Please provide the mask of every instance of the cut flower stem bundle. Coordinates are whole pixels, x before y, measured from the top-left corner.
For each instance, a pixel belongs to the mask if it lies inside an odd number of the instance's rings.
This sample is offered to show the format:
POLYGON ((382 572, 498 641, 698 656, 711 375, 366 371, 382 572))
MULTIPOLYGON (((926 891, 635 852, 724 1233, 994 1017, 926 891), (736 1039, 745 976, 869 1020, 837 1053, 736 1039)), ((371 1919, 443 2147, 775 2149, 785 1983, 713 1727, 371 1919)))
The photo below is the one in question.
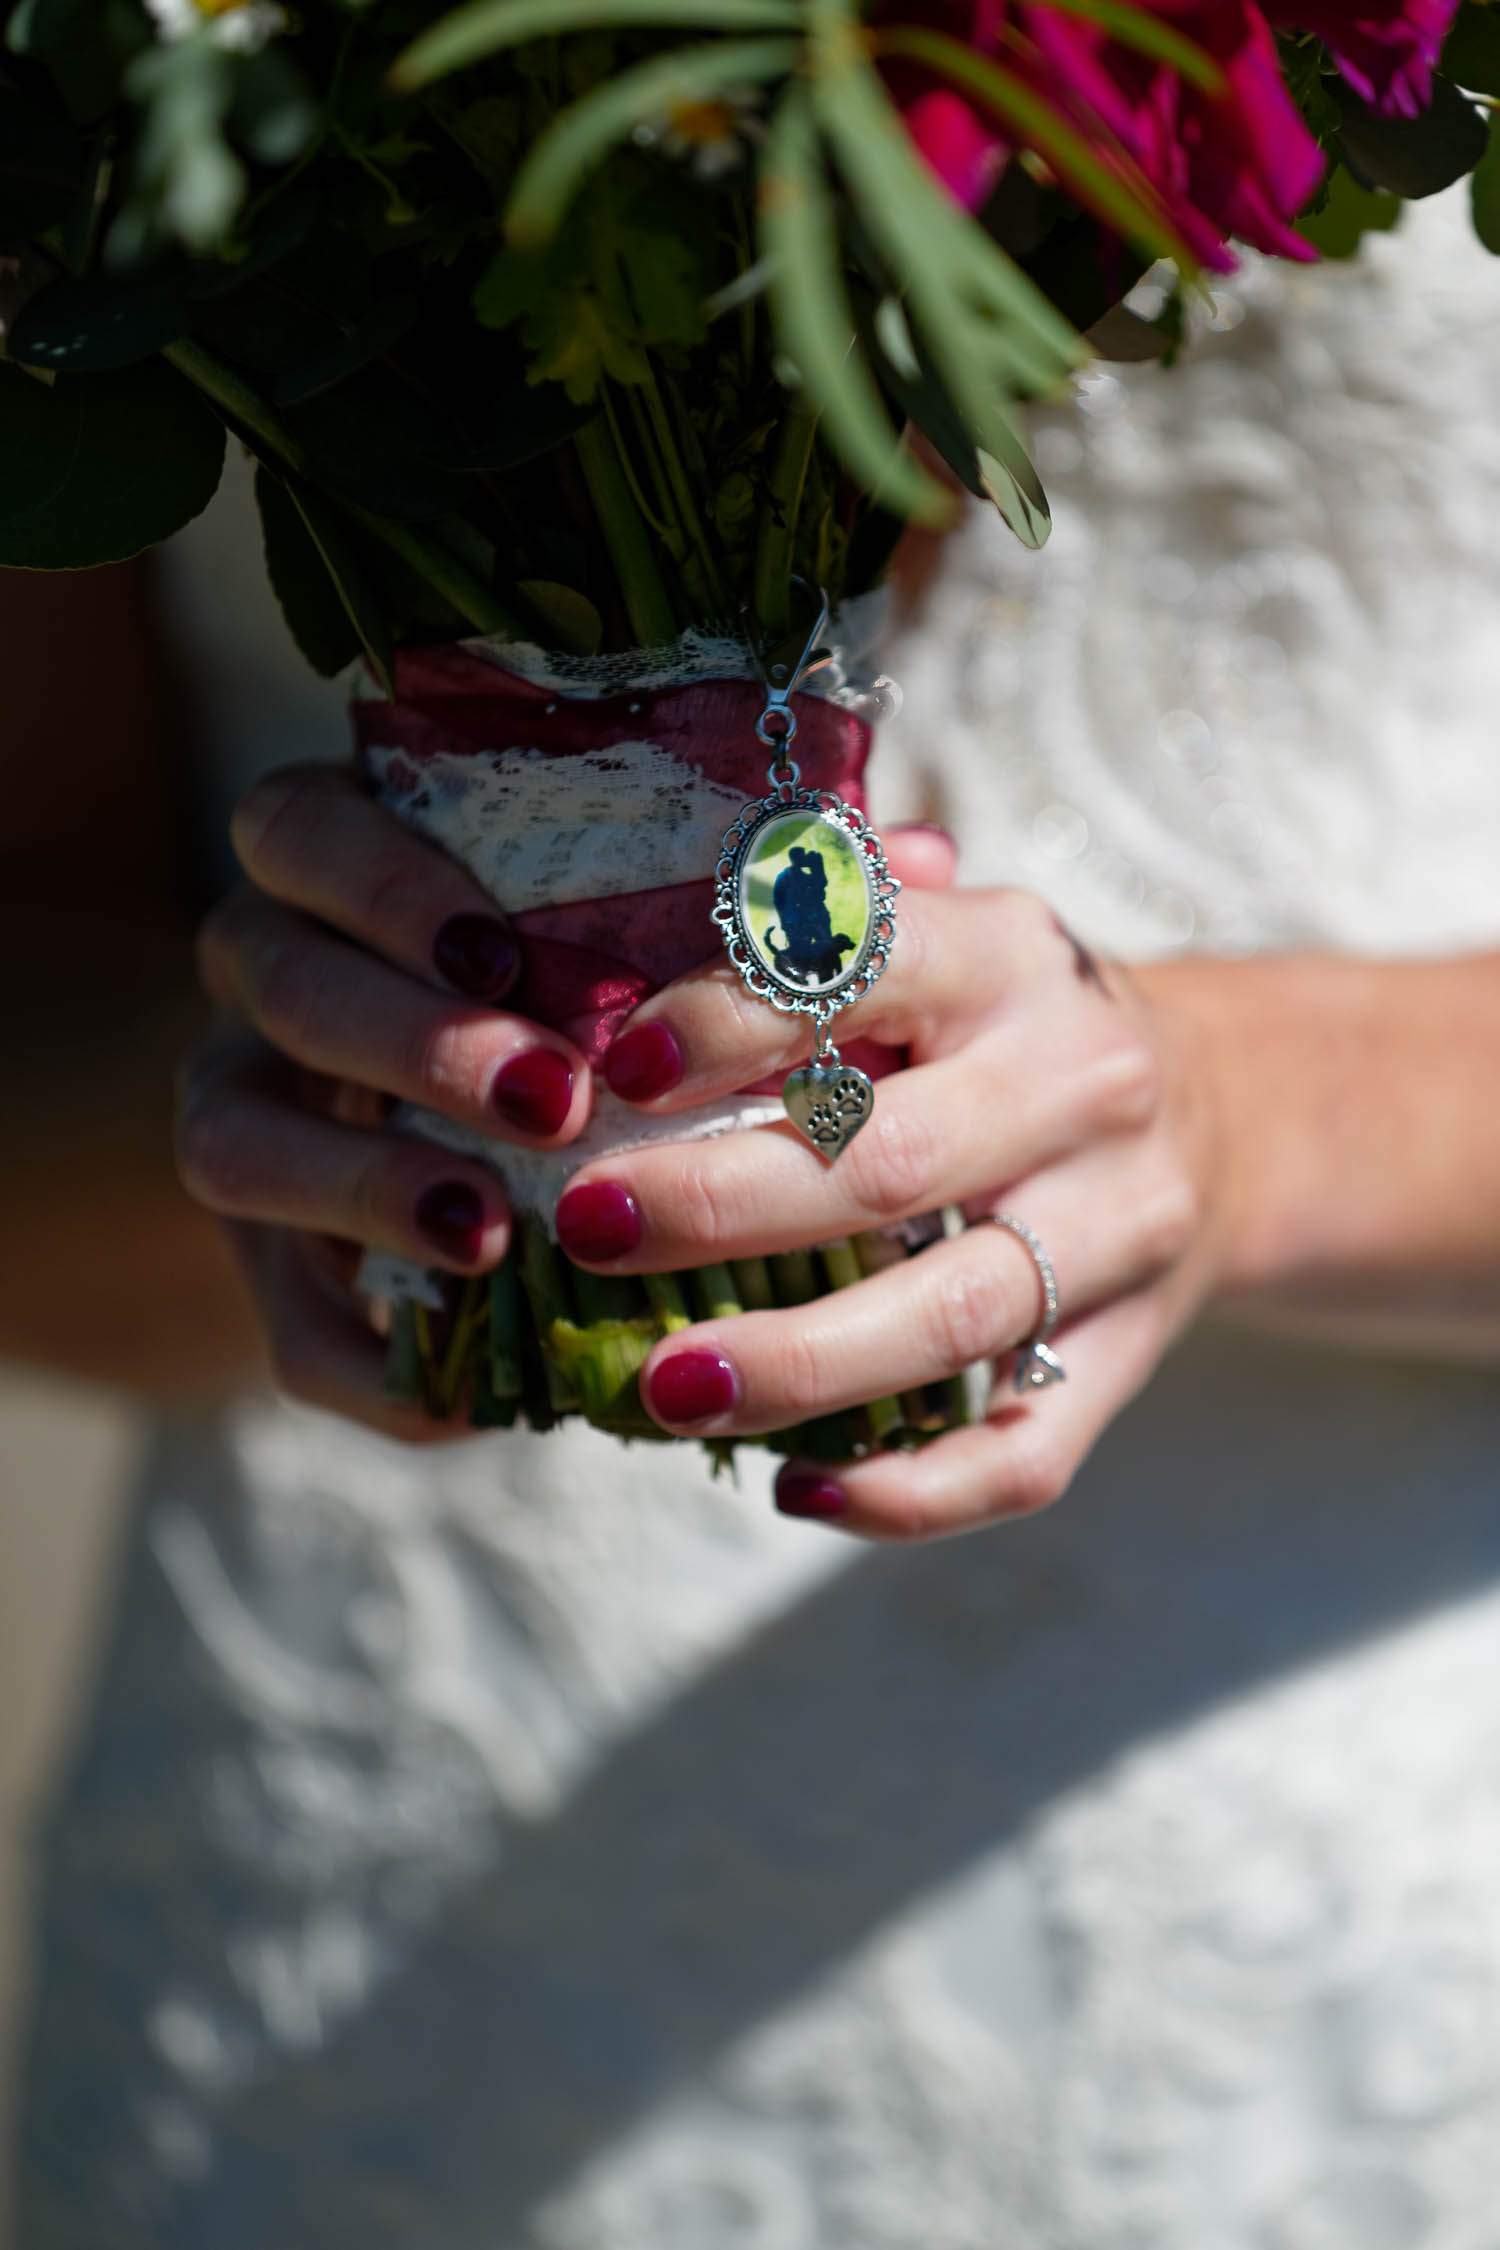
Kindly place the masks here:
MULTIPOLYGON (((567 1415, 581 1414, 597 1427, 625 1439, 667 1439, 640 1402, 639 1375, 656 1343, 694 1323, 804 1304, 922 1252, 956 1221, 948 1213, 902 1235, 868 1233, 809 1249, 709 1266, 683 1273, 601 1278, 571 1263, 536 1216, 518 1218, 515 1250, 490 1277, 445 1278, 440 1312, 407 1298, 393 1308, 387 1375, 390 1396, 420 1404, 437 1421, 466 1417, 474 1427, 549 1429, 567 1415)), ((969 1419, 966 1384, 959 1378, 855 1407, 749 1441, 783 1453, 831 1461, 922 1442, 969 1419)))

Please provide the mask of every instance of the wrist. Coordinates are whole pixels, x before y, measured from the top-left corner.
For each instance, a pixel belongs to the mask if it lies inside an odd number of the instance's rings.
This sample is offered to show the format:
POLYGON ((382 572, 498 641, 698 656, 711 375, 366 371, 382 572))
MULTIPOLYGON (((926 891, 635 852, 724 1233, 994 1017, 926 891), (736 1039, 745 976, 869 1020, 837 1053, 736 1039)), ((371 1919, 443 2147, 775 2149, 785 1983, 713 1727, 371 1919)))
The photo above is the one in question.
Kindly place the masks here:
POLYGON ((1203 1149, 1210 1296, 1274 1293, 1345 1267, 1359 1252, 1349 1230, 1365 1218, 1358 1199, 1339 1192, 1350 1178, 1339 1149, 1349 1135, 1351 1103, 1376 1026, 1378 976, 1375 965, 1333 956, 1292 955, 1241 960, 1194 956, 1144 966, 1133 973, 1178 1050, 1203 1149))

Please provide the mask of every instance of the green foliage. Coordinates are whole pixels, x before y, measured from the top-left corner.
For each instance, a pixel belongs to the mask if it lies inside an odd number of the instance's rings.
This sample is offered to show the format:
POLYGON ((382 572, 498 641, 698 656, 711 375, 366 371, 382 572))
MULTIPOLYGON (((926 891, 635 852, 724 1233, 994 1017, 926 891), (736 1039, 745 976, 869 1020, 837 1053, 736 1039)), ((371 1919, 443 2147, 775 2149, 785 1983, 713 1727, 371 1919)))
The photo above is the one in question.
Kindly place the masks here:
POLYGON ((1491 115, 1487 149, 1471 180, 1472 215, 1476 231, 1485 248, 1493 254, 1500 255, 1500 117, 1491 115))
POLYGON ((1339 260, 1355 256, 1366 233, 1390 231, 1398 224, 1405 205, 1400 197, 1361 186, 1345 168, 1335 167, 1316 208, 1298 222, 1298 229, 1324 257, 1339 260))
POLYGON ((533 383, 557 382, 577 406, 594 401, 605 378, 629 386, 648 382, 652 353, 683 353, 702 343, 707 331, 708 245, 702 216, 664 201, 654 175, 626 162, 589 184, 550 243, 538 250, 507 248, 496 255, 476 286, 472 303, 479 322, 492 329, 519 327, 533 383))
MULTIPOLYGON (((843 0, 470 0, 300 0, 279 25, 189 19, 167 30, 136 0, 0 0, 0 254, 9 260, 0 390, 0 562, 84 567, 165 537, 212 491, 226 427, 256 451, 271 576, 309 661, 335 669, 360 649, 378 673, 401 641, 474 629, 525 632, 577 650, 666 637, 689 622, 733 621, 748 603, 774 628, 793 572, 844 594, 882 569, 904 517, 944 524, 955 502, 904 441, 914 427, 1029 546, 1047 537, 1047 503, 1016 432, 1018 403, 1059 390, 1094 330, 1106 349, 1171 357, 1182 321, 1179 291, 1155 331, 1112 309, 1149 261, 1170 252, 1191 285, 1191 266, 1148 182, 1042 98, 1005 49, 986 59, 954 35, 964 15, 843 0), (1047 165, 1045 180, 1013 162, 982 221, 960 210, 912 149, 884 71, 948 82, 1047 165)), ((1418 195, 1474 168, 1475 224, 1492 247, 1499 233, 1493 139, 1468 96, 1500 87, 1500 5, 1462 0, 1432 112, 1417 121, 1374 118, 1353 100, 1319 40, 1283 35, 1286 81, 1331 161, 1307 236, 1336 257, 1418 195)), ((1220 67, 1157 9, 1131 0, 1037 0, 1083 18, 1212 94, 1220 67)))
POLYGON ((172 370, 155 362, 109 374, 60 376, 52 383, 0 364, 0 566, 56 571, 86 568, 129 558, 169 536, 202 510, 217 487, 223 461, 224 431, 214 414, 172 370))
POLYGON ((1464 0, 1453 20, 1444 46, 1441 65, 1444 75, 1457 85, 1475 93, 1500 98, 1500 8, 1489 0, 1464 0))
POLYGON ((389 632, 377 590, 345 527, 328 505, 295 479, 278 476, 262 465, 257 468, 255 484, 268 577, 294 639, 312 669, 327 677, 337 673, 362 652, 376 676, 390 693, 392 654, 389 632))
POLYGON ((1364 106, 1348 89, 1340 87, 1338 96, 1341 113, 1337 147, 1357 182, 1372 190, 1382 189, 1403 198, 1414 199, 1438 193, 1474 169, 1484 156, 1487 144, 1487 123, 1474 104, 1446 79, 1438 77, 1429 108, 1415 118, 1382 116, 1364 106))

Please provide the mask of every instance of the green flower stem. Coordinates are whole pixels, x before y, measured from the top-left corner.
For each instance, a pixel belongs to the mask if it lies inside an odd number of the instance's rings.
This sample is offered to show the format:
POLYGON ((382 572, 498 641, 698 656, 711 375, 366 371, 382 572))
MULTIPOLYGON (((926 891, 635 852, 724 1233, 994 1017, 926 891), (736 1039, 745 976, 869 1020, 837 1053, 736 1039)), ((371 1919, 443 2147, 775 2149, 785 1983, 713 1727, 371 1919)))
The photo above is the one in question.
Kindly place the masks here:
MULTIPOLYGON (((520 638, 519 623, 486 585, 436 541, 418 531, 334 494, 326 496, 451 604, 455 611, 479 632, 520 638)), ((228 419, 284 468, 317 485, 316 468, 302 444, 242 377, 195 342, 182 341, 165 347, 162 356, 218 406, 228 419)))
POLYGON ((497 1399, 519 1399, 524 1391, 522 1336, 524 1305, 521 1284, 514 1257, 508 1257, 489 1277, 488 1386, 497 1399))
POLYGON ((577 1393, 557 1359, 553 1330, 559 1323, 574 1323, 564 1262, 542 1222, 531 1214, 521 1217, 521 1276, 530 1305, 543 1360, 549 1404, 554 1414, 560 1415, 579 1406, 577 1393))
POLYGON ((728 615, 728 606, 714 553, 705 531, 691 483, 687 475, 655 373, 647 357, 647 378, 641 390, 679 523, 696 556, 710 613, 721 620, 728 615))
POLYGON ((767 642, 772 644, 789 630, 790 600, 799 516, 819 420, 818 410, 800 393, 788 402, 767 490, 754 563, 753 615, 767 642))
POLYGON ((470 1278, 464 1282, 437 1382, 438 1395, 445 1419, 454 1413, 468 1374, 477 1331, 488 1316, 488 1286, 482 1279, 470 1278))
POLYGON ((731 1261, 731 1270, 738 1295, 746 1310, 762 1310, 775 1309, 777 1302, 770 1268, 766 1259, 758 1257, 731 1261))
POLYGON ((692 1317, 679 1277, 669 1273, 650 1273, 641 1277, 661 1334, 666 1336, 692 1325, 692 1317))
POLYGON ((727 1264, 714 1263, 695 1270, 689 1277, 701 1318, 711 1320, 732 1317, 743 1312, 745 1308, 738 1295, 733 1277, 727 1264))
POLYGON ((778 1302, 784 1306, 794 1306, 812 1301, 821 1291, 812 1253, 804 1248, 774 1255, 768 1261, 778 1302))
POLYGON ((395 1400, 415 1402, 422 1398, 424 1389, 421 1356, 415 1317, 416 1308, 408 1298, 395 1304, 392 1312, 384 1375, 384 1394, 395 1400))
MULTIPOLYGON (((836 1290, 852 1286, 865 1277, 866 1270, 854 1241, 844 1239, 822 1246, 820 1254, 830 1285, 836 1290)), ((869 1421, 871 1438, 878 1444, 895 1434, 905 1418, 899 1397, 889 1395, 868 1402, 865 1409, 869 1421)))
POLYGON ((574 436, 574 446, 627 609, 632 632, 642 647, 656 647, 673 641, 678 631, 677 617, 658 567, 649 532, 637 507, 605 420, 598 416, 574 436))
POLYGON ((601 1319, 582 1326, 566 1319, 553 1323, 550 1351, 576 1392, 585 1417, 596 1426, 622 1433, 647 1434, 648 1426, 639 1398, 638 1379, 641 1368, 656 1339, 655 1321, 648 1312, 631 1319, 601 1319))
POLYGON ((636 1319, 649 1314, 649 1300, 639 1280, 631 1277, 596 1275, 570 1263, 568 1271, 573 1296, 583 1325, 636 1319))

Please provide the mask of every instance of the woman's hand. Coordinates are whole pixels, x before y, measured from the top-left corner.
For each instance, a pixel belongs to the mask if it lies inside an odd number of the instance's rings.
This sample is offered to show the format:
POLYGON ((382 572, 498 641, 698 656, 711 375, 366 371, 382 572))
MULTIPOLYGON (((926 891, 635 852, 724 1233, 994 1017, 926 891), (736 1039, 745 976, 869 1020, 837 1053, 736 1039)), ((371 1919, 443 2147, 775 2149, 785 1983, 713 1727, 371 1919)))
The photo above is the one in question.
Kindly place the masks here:
POLYGON ((467 1275, 491 1269, 509 1249, 510 1217, 502 1187, 485 1165, 384 1126, 392 1098, 415 1102, 489 1135, 538 1149, 565 1145, 583 1128, 592 1102, 590 1069, 569 1041, 502 1008, 520 970, 520 947, 486 895, 451 858, 411 836, 338 768, 289 768, 255 785, 236 812, 231 835, 247 879, 210 917, 199 938, 200 975, 221 1019, 184 1068, 179 1101, 178 1162, 189 1192, 231 1222, 231 1234, 267 1329, 277 1378, 290 1393, 416 1442, 456 1434, 383 1393, 384 1346, 351 1286, 360 1244, 467 1275))
MULTIPOLYGON (((973 1217, 1012 1211, 1039 1235, 1056 1268, 1063 1318, 1056 1340, 1068 1382, 1020 1399, 1001 1375, 987 1419, 912 1453, 883 1454, 835 1469, 790 1462, 778 1478, 778 1505, 877 1538, 917 1539, 1037 1510, 1063 1493, 1099 1432, 1137 1390, 1215 1280, 1226 1197, 1217 1121, 1189 1041, 1122 968, 1099 965, 1034 897, 999 890, 906 895, 888 970, 868 1000, 840 1023, 910 1050, 912 1068, 879 1084, 873 1117, 831 1168, 788 1125, 700 1143, 655 1145, 586 1166, 558 1205, 559 1240, 577 1262, 607 1273, 673 1269, 779 1251, 962 1203, 973 1217)), ((783 1428, 1008 1355, 1037 1328, 1041 1284, 1031 1256, 1008 1230, 985 1224, 814 1304, 703 1323, 658 1345, 642 1374, 642 1394, 653 1416, 672 1430, 718 1437, 783 1428)), ((808 1026, 753 1000, 726 964, 683 978, 640 1008, 603 1064, 610 1085, 654 1113, 682 1109, 807 1058, 808 1026)))
MULTIPOLYGON (((1035 1509, 1062 1493, 1097 1434, 1139 1386, 1216 1278, 1224 1199, 1218 1129, 1192 1043, 1125 970, 1097 965, 1037 901, 1013 892, 944 892, 953 852, 939 835, 917 829, 888 838, 892 866, 907 886, 889 970, 842 1028, 909 1047, 913 1068, 882 1082, 871 1122, 831 1168, 789 1126, 639 1150, 583 1167, 558 1208, 562 1244, 578 1262, 604 1272, 668 1270, 791 1248, 962 1202, 975 1217, 1006 1207, 1037 1231, 1058 1271, 1067 1384, 1018 1400, 1001 1378, 988 1421, 925 1448, 828 1470, 791 1462, 780 1474, 779 1505, 877 1537, 921 1537, 1035 1509)), ((201 943, 203 977, 223 1019, 185 1073, 179 1152, 190 1189, 230 1220, 287 1390, 412 1440, 454 1434, 382 1393, 383 1345, 350 1287, 359 1245, 374 1245, 464 1274, 488 1270, 507 1253, 510 1213, 488 1169, 385 1126, 390 1097, 407 1098, 478 1130, 535 1147, 564 1147, 583 1128, 593 1096, 586 1061, 565 1039, 503 1011, 519 957, 502 920, 465 872, 368 801, 348 775, 315 767, 279 774, 251 791, 233 826, 248 881, 209 921, 201 943)), ((982 1225, 815 1305, 702 1324, 659 1345, 643 1375, 643 1397, 664 1427, 721 1436, 787 1426, 1006 1355, 1036 1327, 1041 1291, 1029 1254, 1006 1230, 982 1225)), ((603 1072, 614 1093, 656 1115, 679 1112, 806 1058, 807 1027, 752 1000, 725 964, 682 978, 640 1009, 610 1050, 603 1072)))

